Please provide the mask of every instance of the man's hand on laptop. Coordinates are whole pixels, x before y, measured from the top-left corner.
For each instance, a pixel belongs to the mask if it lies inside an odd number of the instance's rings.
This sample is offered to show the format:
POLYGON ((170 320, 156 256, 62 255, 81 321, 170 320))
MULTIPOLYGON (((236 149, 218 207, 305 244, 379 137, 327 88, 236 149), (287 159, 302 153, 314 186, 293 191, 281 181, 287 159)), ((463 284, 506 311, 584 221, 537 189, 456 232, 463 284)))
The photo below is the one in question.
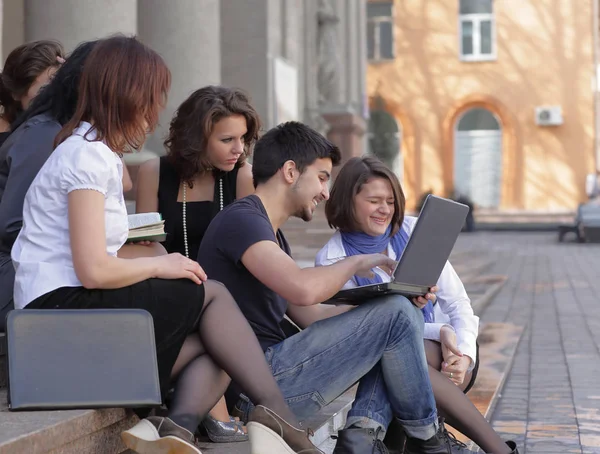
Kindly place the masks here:
POLYGON ((435 287, 431 287, 429 293, 428 293, 423 296, 416 297, 412 299, 413 304, 420 309, 422 309, 430 300, 433 304, 435 302, 437 298, 436 294, 439 289, 437 286, 433 286, 435 287))
POLYGON ((372 278, 374 275, 373 268, 379 268, 391 276, 397 264, 396 261, 383 254, 366 254, 357 256, 355 257, 361 257, 357 264, 357 269, 355 274, 361 277, 372 278))

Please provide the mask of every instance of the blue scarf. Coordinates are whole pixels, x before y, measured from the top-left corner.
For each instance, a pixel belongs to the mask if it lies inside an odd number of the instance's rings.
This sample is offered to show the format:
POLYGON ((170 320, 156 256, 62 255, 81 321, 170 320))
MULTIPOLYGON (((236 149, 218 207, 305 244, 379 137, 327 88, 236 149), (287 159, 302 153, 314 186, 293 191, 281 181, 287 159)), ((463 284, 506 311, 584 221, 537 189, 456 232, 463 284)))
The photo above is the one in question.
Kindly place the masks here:
MULTIPOLYGON (((372 236, 362 232, 351 232, 353 233, 340 232, 345 252, 347 256, 380 253, 386 249, 390 243, 396 255, 397 260, 399 260, 409 240, 409 236, 403 223, 403 225, 394 236, 390 238, 391 226, 389 226, 385 234, 378 236, 372 236)), ((375 273, 373 278, 368 278, 357 276, 353 276, 359 286, 381 283, 383 282, 380 276, 375 273)), ((429 302, 422 310, 424 317, 426 323, 434 323, 433 303, 429 302)))

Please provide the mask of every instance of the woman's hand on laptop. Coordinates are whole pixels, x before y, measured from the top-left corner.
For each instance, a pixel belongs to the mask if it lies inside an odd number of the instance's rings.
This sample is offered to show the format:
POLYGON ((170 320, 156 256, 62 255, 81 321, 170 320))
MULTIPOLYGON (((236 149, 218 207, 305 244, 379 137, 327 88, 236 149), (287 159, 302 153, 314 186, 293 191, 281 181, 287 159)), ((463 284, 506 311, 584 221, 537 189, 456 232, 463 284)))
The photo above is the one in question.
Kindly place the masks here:
POLYGON ((396 268, 397 262, 384 254, 365 254, 365 255, 354 256, 359 258, 356 271, 354 274, 361 277, 372 278, 374 275, 373 269, 378 267, 391 276, 396 268))
POLYGON ((421 309, 426 306, 426 305, 430 300, 433 304, 435 302, 437 298, 436 294, 439 289, 437 286, 433 286, 435 287, 431 287, 429 293, 428 293, 423 296, 416 297, 412 299, 413 304, 420 309, 421 309))

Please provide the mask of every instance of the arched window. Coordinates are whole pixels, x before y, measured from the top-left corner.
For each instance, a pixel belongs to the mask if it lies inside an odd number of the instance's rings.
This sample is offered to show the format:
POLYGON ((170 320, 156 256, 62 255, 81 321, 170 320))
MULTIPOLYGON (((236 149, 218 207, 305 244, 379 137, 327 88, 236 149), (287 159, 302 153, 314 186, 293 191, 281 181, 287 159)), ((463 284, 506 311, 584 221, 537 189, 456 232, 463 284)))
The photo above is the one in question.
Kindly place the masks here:
POLYGON ((486 109, 480 108, 473 108, 466 112, 460 119, 458 123, 457 130, 460 131, 485 130, 500 130, 500 124, 494 115, 486 109))
POLYGON ((478 206, 484 208, 497 208, 500 203, 502 167, 502 125, 491 111, 483 108, 472 108, 463 114, 457 121, 455 125, 454 164, 454 190, 469 198, 478 206))

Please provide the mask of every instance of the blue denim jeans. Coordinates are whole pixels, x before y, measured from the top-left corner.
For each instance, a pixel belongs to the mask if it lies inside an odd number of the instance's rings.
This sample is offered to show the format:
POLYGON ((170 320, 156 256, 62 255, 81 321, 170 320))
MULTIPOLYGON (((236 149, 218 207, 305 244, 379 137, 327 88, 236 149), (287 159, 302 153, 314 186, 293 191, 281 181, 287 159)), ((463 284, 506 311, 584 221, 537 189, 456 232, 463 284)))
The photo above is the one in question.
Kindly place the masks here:
POLYGON ((427 440, 435 435, 437 422, 436 406, 429 378, 423 342, 423 314, 404 297, 392 295, 376 298, 346 313, 317 322, 301 332, 267 349, 265 354, 274 376, 292 411, 302 420, 312 415, 339 396, 354 384, 360 381, 356 398, 348 417, 349 424, 356 422, 379 425, 385 430, 393 417, 397 417, 409 436, 427 440))

